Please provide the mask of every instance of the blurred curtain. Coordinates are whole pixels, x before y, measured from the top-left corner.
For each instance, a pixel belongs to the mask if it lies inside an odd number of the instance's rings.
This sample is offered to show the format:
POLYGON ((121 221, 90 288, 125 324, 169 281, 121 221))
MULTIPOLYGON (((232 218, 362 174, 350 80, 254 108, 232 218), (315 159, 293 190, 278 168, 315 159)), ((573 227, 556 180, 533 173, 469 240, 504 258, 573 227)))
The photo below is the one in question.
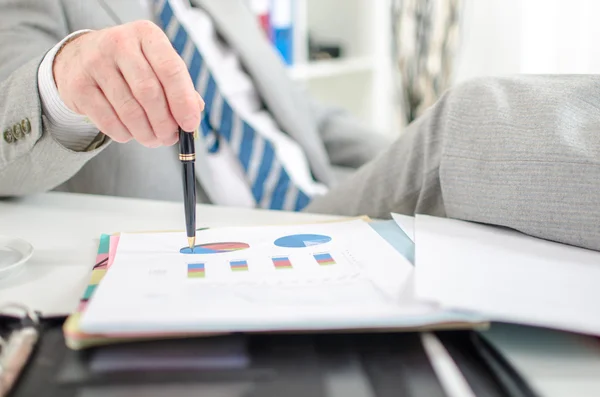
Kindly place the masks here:
POLYGON ((463 14, 461 18, 461 32, 460 55, 454 72, 453 85, 479 76, 498 76, 522 73, 527 74, 600 74, 600 53, 598 49, 600 0, 463 0, 463 14))
POLYGON ((600 53, 598 49, 598 38, 600 34, 600 25, 598 21, 600 10, 600 0, 520 0, 519 6, 521 25, 520 68, 519 72, 524 73, 547 74, 596 74, 600 72, 600 53))
POLYGON ((397 84, 396 91, 402 116, 401 124, 406 125, 419 116, 438 99, 441 94, 450 86, 453 73, 459 38, 461 11, 463 0, 394 0, 392 5, 393 9, 393 32, 394 38, 393 45, 397 84))

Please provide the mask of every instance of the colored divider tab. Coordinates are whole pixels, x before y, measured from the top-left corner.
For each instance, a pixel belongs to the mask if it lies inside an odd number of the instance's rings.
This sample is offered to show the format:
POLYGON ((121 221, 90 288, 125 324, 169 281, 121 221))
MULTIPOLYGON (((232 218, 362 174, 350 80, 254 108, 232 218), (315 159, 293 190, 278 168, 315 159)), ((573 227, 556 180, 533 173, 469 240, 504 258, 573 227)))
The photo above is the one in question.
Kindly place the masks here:
POLYGON ((90 299, 92 296, 97 286, 97 284, 92 284, 94 285, 88 285, 83 295, 82 300, 86 301, 90 299))
POLYGON ((108 234, 102 234, 100 238, 98 250, 98 254, 108 254, 109 252, 110 237, 112 237, 108 234))

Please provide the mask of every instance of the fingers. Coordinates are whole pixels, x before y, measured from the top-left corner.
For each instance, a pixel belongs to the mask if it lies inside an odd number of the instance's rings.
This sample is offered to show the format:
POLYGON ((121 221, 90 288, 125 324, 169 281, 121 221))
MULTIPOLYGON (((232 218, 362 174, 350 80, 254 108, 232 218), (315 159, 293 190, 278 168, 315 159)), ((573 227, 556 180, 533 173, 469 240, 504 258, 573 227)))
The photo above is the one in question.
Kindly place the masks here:
POLYGON ((164 90, 169 109, 176 123, 185 131, 192 131, 198 127, 200 123, 200 114, 205 104, 200 100, 184 62, 174 49, 166 36, 159 29, 152 34, 146 35, 141 37, 142 51, 159 80, 164 90))
POLYGON ((165 96, 163 88, 154 72, 139 48, 133 49, 129 56, 118 58, 117 63, 119 68, 134 97, 144 110, 154 135, 165 145, 173 145, 177 140, 177 124, 171 114, 165 96))
POLYGON ((131 140, 132 136, 123 124, 99 87, 93 86, 88 86, 79 100, 78 106, 84 115, 85 113, 99 130, 108 135, 115 141, 121 143, 125 143, 131 140))
POLYGON ((94 78, 109 102, 110 102, 121 122, 135 139, 143 145, 148 147, 155 148, 161 145, 160 141, 156 136, 148 120, 146 112, 134 96, 129 86, 118 69, 114 68, 109 65, 98 65, 92 73, 94 78))
POLYGON ((150 21, 138 21, 83 35, 80 47, 66 46, 59 58, 61 67, 55 67, 61 76, 61 98, 79 113, 87 115, 97 127, 117 142, 126 142, 133 139, 148 147, 157 147, 161 145, 172 145, 178 141, 178 127, 190 132, 194 131, 200 124, 201 113, 204 108, 204 102, 196 91, 184 61, 179 56, 162 30, 150 21), (66 65, 76 65, 71 73, 66 65))

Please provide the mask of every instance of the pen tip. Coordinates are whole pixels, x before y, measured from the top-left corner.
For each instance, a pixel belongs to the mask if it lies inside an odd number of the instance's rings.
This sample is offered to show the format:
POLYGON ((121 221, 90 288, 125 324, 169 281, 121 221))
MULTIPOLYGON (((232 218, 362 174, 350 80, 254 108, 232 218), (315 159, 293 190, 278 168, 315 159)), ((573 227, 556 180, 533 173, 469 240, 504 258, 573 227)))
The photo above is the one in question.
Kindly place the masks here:
POLYGON ((192 250, 195 244, 195 237, 188 237, 188 242, 190 250, 191 248, 192 250))

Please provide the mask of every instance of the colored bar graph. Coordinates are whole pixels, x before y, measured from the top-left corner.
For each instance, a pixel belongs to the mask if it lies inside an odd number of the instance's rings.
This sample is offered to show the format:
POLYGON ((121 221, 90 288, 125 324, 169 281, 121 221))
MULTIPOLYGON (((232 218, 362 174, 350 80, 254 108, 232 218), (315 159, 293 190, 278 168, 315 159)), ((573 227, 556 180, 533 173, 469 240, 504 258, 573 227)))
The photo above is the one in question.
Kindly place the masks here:
POLYGON ((188 278, 204 278, 205 276, 205 264, 203 263, 190 263, 192 264, 188 264, 187 275, 188 278))
POLYGON ((329 253, 321 253, 319 254, 315 254, 313 255, 318 264, 322 266, 333 265, 337 263, 335 261, 329 253))
POLYGON ((235 261, 230 261, 230 266, 231 270, 236 272, 241 271, 248 271, 248 264, 246 260, 237 260, 235 261))
POLYGON ((272 261, 276 269, 292 269, 292 265, 288 257, 274 257, 273 256, 272 261))

